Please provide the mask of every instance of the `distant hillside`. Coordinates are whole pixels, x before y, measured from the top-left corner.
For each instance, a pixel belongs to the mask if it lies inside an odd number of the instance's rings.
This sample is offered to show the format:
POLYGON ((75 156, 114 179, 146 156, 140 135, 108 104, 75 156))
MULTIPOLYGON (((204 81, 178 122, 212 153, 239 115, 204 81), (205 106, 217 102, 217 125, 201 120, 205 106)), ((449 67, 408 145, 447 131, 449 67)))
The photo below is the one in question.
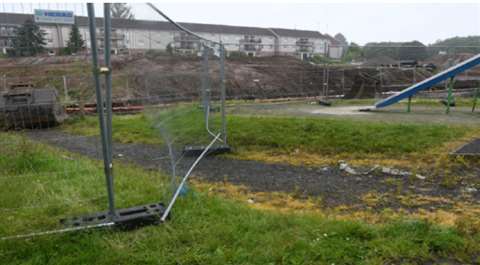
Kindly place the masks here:
POLYGON ((454 37, 443 40, 440 40, 427 46, 418 41, 402 42, 372 42, 368 43, 363 47, 362 52, 363 56, 367 61, 378 60, 378 58, 387 58, 393 60, 415 60, 422 61, 433 58, 440 54, 454 55, 455 56, 462 54, 467 54, 471 55, 480 53, 480 36, 469 36, 465 37, 454 37))
POLYGON ((412 41, 410 42, 374 42, 368 43, 364 46, 363 53, 366 59, 369 60, 376 58, 383 57, 387 57, 396 60, 423 60, 427 58, 428 54, 427 47, 422 43, 418 41, 412 41))
POLYGON ((465 37, 456 37, 450 38, 443 40, 438 41, 431 45, 429 45, 429 49, 432 53, 437 54, 441 51, 445 51, 449 54, 460 53, 480 53, 480 36, 469 36, 465 37))

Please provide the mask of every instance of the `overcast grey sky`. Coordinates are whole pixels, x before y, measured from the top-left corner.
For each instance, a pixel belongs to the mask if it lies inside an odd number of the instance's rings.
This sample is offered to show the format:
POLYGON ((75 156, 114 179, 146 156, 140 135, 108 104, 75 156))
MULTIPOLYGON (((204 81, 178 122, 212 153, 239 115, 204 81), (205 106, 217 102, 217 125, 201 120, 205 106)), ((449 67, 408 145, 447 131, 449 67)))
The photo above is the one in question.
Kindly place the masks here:
MULTIPOLYGON (((215 3, 211 2, 199 3, 154 3, 157 7, 175 20, 183 22, 190 22, 267 27, 281 27, 314 30, 333 35, 341 31, 349 40, 361 44, 372 41, 405 41, 418 40, 426 44, 442 39, 454 36, 480 35, 480 3, 474 4, 423 3, 417 4, 407 3, 403 4, 369 3, 340 3, 336 4, 320 3, 268 3, 260 1, 256 3, 249 2, 243 3, 215 3)), ((72 10, 79 14, 85 14, 85 7, 81 4, 66 4, 56 3, 32 4, 28 3, 18 4, 7 3, 0 7, 0 11, 28 12, 33 8, 72 10)), ((137 19, 162 19, 145 5, 135 2, 132 6, 137 19)), ((96 14, 102 14, 99 9, 96 14)))
MULTIPOLYGON (((166 3, 156 5, 173 18, 180 21, 268 27, 280 27, 315 30, 332 34, 342 32, 348 40, 363 44, 370 41, 401 41, 418 40, 428 44, 437 40, 455 36, 480 35, 480 4, 421 4, 343 3, 335 4, 319 3, 291 4, 283 3, 245 3, 228 4, 215 3, 195 4, 179 3, 180 4, 166 3)), ((146 16, 151 17, 153 13, 141 5, 134 5, 135 9, 139 16, 146 16)))

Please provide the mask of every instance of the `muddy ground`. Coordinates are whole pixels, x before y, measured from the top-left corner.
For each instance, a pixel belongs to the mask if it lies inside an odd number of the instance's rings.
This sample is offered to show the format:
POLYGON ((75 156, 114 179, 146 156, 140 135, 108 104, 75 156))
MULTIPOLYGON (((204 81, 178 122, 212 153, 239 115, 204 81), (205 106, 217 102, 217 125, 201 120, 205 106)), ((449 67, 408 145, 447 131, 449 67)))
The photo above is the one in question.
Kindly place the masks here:
MULTIPOLYGON (((285 164, 269 164, 256 161, 236 160, 219 156, 210 156, 203 160, 195 171, 193 177, 203 181, 212 182, 226 182, 246 186, 251 192, 268 191, 274 191, 291 193, 300 199, 312 197, 320 198, 323 207, 332 208, 339 206, 346 206, 350 209, 362 209, 367 208, 380 211, 385 208, 404 209, 411 211, 418 209, 432 210, 437 209, 450 209, 456 202, 471 203, 478 203, 480 199, 480 192, 470 183, 460 183, 452 187, 445 187, 437 177, 428 175, 428 172, 419 172, 422 176, 397 176, 379 171, 375 171, 364 174, 350 174, 336 166, 314 167, 296 166, 285 164)), ((140 144, 126 144, 114 143, 114 154, 116 163, 133 163, 149 170, 159 169, 165 172, 170 172, 170 161, 165 147, 140 144)), ((56 130, 26 132, 27 136, 34 140, 97 159, 101 159, 101 146, 98 138, 72 135, 56 130)), ((191 164, 194 158, 184 157, 177 152, 178 165, 177 172, 181 176, 191 164)), ((477 168, 467 174, 475 174, 480 175, 480 168, 477 168)))
MULTIPOLYGON (((295 58, 278 56, 261 58, 228 58, 226 62, 226 81, 227 99, 275 98, 317 96, 325 94, 332 95, 344 95, 349 98, 367 98, 383 91, 401 90, 414 83, 431 76, 434 73, 423 68, 415 69, 387 68, 380 70, 371 66, 331 65, 326 68, 322 65, 313 65, 295 58)), ((191 100, 199 97, 201 83, 202 65, 199 57, 172 56, 164 54, 148 53, 144 55, 120 56, 113 56, 113 97, 117 100, 136 100, 146 104, 150 101, 173 100, 191 100)), ((93 102, 95 98, 91 74, 91 67, 88 56, 58 56, 45 58, 0 59, 0 68, 5 76, 7 85, 18 82, 31 82, 37 87, 55 87, 60 95, 64 96, 64 75, 68 90, 68 98, 73 101, 93 102)), ((213 97, 218 97, 220 93, 219 59, 211 57, 209 66, 210 70, 209 75, 213 97)), ((459 80, 455 84, 456 89, 472 87, 471 83, 459 80)), ((443 89, 443 84, 438 87, 443 89)))

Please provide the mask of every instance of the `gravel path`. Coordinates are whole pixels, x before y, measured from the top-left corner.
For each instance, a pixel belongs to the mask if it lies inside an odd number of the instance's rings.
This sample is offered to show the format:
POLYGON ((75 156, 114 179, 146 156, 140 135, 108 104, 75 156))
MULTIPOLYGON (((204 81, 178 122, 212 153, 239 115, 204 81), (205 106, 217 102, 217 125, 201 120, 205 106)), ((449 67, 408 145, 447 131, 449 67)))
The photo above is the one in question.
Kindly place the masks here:
MULTIPOLYGON (((435 183, 417 179, 414 186, 408 177, 402 176, 395 177, 379 172, 363 175, 350 175, 336 167, 311 167, 295 166, 284 164, 269 164, 256 161, 238 160, 216 156, 209 156, 202 161, 194 172, 194 176, 203 180, 215 182, 227 181, 231 183, 244 185, 253 191, 272 191, 293 192, 301 197, 320 196, 325 206, 330 207, 341 205, 359 206, 363 205, 361 197, 370 192, 385 194, 403 193, 433 196, 444 196, 457 199, 462 193, 461 187, 454 189, 447 189, 435 183), (384 180, 388 177, 395 180, 395 184, 384 180)), ((123 161, 132 162, 147 169, 160 169, 169 173, 171 168, 167 149, 163 146, 157 146, 141 144, 126 144, 114 143, 114 154, 116 161, 123 161)), ((55 146, 96 159, 101 159, 101 145, 98 138, 66 134, 57 130, 27 131, 28 136, 35 140, 55 146)), ((177 174, 183 175, 195 158, 183 157, 177 165, 177 174)), ((384 201, 379 207, 400 207, 398 200, 393 199, 384 201)), ((176 154, 178 159, 182 154, 176 154)))

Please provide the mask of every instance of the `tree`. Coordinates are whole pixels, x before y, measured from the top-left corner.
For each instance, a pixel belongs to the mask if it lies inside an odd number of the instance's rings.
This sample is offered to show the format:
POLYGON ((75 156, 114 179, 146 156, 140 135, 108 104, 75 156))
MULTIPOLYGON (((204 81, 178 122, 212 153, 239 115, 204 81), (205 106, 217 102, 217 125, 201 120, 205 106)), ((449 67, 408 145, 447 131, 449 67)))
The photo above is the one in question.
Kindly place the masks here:
POLYGON ((111 6, 111 12, 112 18, 135 19, 134 18, 134 16, 131 10, 131 7, 124 3, 113 3, 111 6))
POLYGON ((399 60, 399 48, 401 44, 400 42, 372 42, 365 45, 363 50, 365 58, 369 60, 371 59, 383 57, 387 57, 391 58, 395 60, 399 60))
POLYGON ((337 33, 334 37, 335 40, 340 43, 340 45, 342 48, 342 57, 345 57, 346 53, 348 49, 348 43, 346 37, 341 33, 337 33))
POLYGON ((341 33, 337 33, 334 37, 334 39, 338 41, 338 42, 342 44, 342 46, 348 46, 348 43, 346 37, 341 33))
POLYGON ((173 55, 174 50, 171 43, 169 43, 166 47, 166 51, 169 55, 173 55))
POLYGON ((454 37, 443 40, 438 40, 433 44, 429 46, 430 55, 438 54, 439 51, 445 51, 450 54, 461 53, 473 53, 475 54, 480 53, 480 36, 469 36, 465 37, 454 37))
POLYGON ((353 42, 352 41, 345 52, 345 54, 342 60, 345 62, 359 61, 360 60, 363 58, 363 52, 362 47, 361 47, 357 44, 353 42))
POLYGON ((74 23, 71 28, 71 29, 68 42, 67 41, 67 46, 65 50, 67 54, 76 53, 84 48, 84 41, 81 36, 79 32, 78 26, 74 23))
POLYGON ((427 48, 425 45, 418 41, 413 41, 411 42, 405 42, 401 44, 398 55, 400 60, 423 60, 427 58, 428 56, 427 48))
POLYGON ((45 32, 39 28, 40 27, 31 20, 27 19, 23 25, 15 30, 15 37, 13 40, 13 45, 14 51, 16 56, 34 56, 44 50, 45 40, 45 32))
POLYGON ((423 60, 428 57, 427 47, 419 41, 413 41, 409 42, 377 42, 367 43, 364 48, 364 53, 365 57, 369 60, 377 58, 386 57, 396 60, 423 60))

